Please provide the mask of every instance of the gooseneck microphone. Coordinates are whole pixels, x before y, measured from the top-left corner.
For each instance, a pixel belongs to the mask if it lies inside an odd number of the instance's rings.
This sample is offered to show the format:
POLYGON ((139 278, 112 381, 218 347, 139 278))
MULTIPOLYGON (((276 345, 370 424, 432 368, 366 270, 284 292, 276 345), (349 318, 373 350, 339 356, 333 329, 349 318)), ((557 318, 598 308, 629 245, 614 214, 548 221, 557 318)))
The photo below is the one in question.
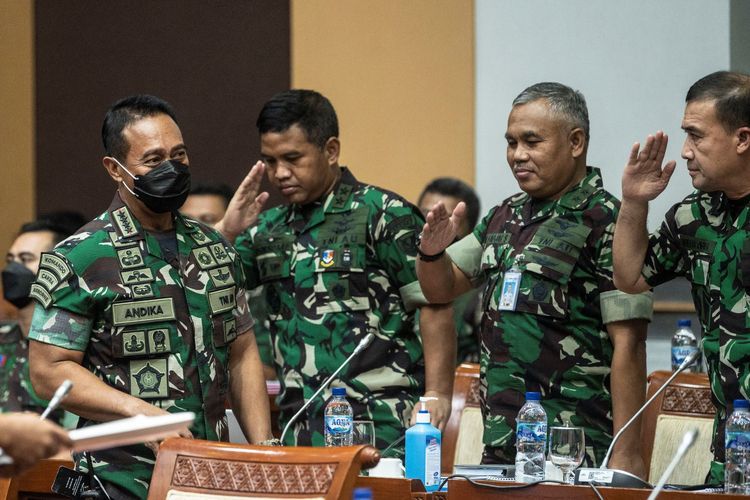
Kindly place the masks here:
POLYGON ((647 500, 654 500, 662 490, 666 482, 678 464, 692 445, 693 445, 698 435, 697 427, 685 432, 681 443, 672 459, 662 474, 653 490, 647 500))
POLYGON ((608 469, 607 466, 614 447, 621 436, 656 398, 660 394, 665 390, 675 377, 689 367, 700 356, 700 351, 696 350, 684 359, 680 366, 674 372, 664 383, 616 433, 599 468, 582 468, 576 471, 576 484, 585 484, 593 482, 617 486, 639 488, 649 488, 652 486, 629 472, 612 469, 608 469))
POLYGON ((293 416, 286 425, 281 435, 280 440, 283 445, 285 435, 291 426, 298 418, 310 405, 316 398, 333 380, 344 367, 347 366, 350 361, 367 347, 371 343, 375 336, 373 333, 368 333, 359 343, 348 357, 344 361, 321 385, 318 389, 293 416))

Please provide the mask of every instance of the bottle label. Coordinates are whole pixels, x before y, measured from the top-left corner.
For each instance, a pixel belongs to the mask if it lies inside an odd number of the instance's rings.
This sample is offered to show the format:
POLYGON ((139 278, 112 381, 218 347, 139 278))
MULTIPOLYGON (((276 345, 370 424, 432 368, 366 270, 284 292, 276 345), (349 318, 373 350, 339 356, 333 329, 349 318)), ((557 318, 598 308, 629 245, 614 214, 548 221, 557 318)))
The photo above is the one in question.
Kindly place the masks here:
POLYGON ((517 443, 545 443, 547 434, 547 426, 546 422, 540 422, 532 423, 522 422, 517 424, 517 430, 516 435, 517 443))
POLYGON ((745 432, 727 431, 726 434, 726 449, 730 449, 746 451, 750 451, 750 434, 745 432))
POLYGON ((346 434, 352 432, 352 418, 347 416, 336 415, 332 416, 325 416, 325 423, 326 429, 329 434, 346 434))
POLYGON ((699 349, 695 346, 686 345, 684 346, 675 346, 671 348, 672 358, 672 364, 674 368, 680 366, 685 359, 694 352, 699 349))
POLYGON ((441 451, 440 444, 434 436, 426 436, 425 459, 425 470, 424 486, 437 486, 440 482, 441 451))

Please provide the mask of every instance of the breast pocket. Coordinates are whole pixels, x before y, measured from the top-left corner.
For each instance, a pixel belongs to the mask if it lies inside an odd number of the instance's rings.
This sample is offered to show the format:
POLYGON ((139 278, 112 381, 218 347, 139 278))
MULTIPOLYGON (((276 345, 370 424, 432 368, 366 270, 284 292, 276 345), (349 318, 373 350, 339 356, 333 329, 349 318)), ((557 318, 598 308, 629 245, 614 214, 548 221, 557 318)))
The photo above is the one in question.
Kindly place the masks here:
POLYGON ((317 314, 336 312, 361 311, 370 309, 367 276, 365 266, 365 247, 332 246, 328 248, 318 250, 315 255, 315 281, 314 285, 315 303, 315 310, 317 314))
POLYGON ((289 281, 292 277, 291 264, 293 241, 291 237, 269 237, 259 247, 256 260, 259 279, 263 287, 263 299, 266 305, 269 321, 275 321, 283 318, 290 313, 285 310, 282 298, 285 288, 293 289, 293 284, 289 281))

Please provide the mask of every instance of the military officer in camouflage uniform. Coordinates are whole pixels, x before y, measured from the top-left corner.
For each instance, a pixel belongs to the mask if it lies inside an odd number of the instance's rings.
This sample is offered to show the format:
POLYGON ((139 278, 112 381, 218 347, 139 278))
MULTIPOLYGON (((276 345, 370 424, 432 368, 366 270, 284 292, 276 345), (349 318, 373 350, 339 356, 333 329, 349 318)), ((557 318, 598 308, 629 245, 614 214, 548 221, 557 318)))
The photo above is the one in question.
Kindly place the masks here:
MULTIPOLYGON (((66 377, 75 384, 64 406, 81 417, 80 426, 137 415, 156 415, 184 411, 195 412, 196 420, 184 436, 220 441, 229 438, 224 404, 229 397, 245 434, 252 443, 271 438, 267 397, 244 290, 244 275, 234 249, 214 229, 177 213, 189 190, 188 153, 170 105, 155 97, 139 95, 120 100, 106 113, 102 133, 106 154, 102 164, 119 187, 109 208, 49 253, 43 254, 32 295, 37 301, 30 334, 31 374, 34 387, 47 398, 66 377)), ((94 472, 111 498, 145 498, 158 444, 153 443, 92 452, 94 472)))
POLYGON ((687 134, 682 150, 695 191, 669 210, 661 227, 649 236, 646 229, 648 203, 664 190, 676 166, 673 160, 662 166, 668 139, 661 131, 648 137, 642 150, 637 142, 633 147, 623 175, 623 202, 616 229, 614 249, 616 285, 623 290, 640 291, 683 275, 691 282, 693 298, 703 331, 702 347, 707 363, 714 404, 717 410, 710 480, 715 483, 723 483, 724 441, 724 425, 734 399, 750 399, 750 342, 748 338, 750 287, 750 104, 750 75, 722 71, 708 75, 695 83, 688 91, 682 127, 687 134))
MULTIPOLYGON (((539 391, 551 425, 568 422, 585 428, 588 465, 600 463, 613 435, 643 403, 645 393, 645 335, 652 301, 649 294, 630 296, 616 290, 612 281, 611 240, 619 202, 603 188, 599 169, 585 166, 590 123, 582 94, 558 83, 540 83, 527 88, 514 100, 507 127, 507 160, 523 193, 510 197, 491 210, 469 236, 450 246, 465 211, 461 204, 450 214, 441 203, 428 214, 421 241, 417 271, 426 298, 438 302, 449 301, 474 286, 484 285, 484 313, 481 325, 481 395, 485 425, 485 462, 513 463, 515 454, 515 419, 528 391, 539 391)), ((626 432, 615 449, 610 466, 646 475, 638 448, 639 426, 626 432)))
MULTIPOLYGON (((23 225, 6 255, 6 267, 2 270, 3 293, 6 300, 18 308, 18 321, 0 321, 0 412, 22 411, 43 412, 47 402, 38 397, 34 391, 29 377, 28 358, 28 335, 35 304, 30 296, 32 284, 39 266, 41 254, 52 249, 58 243, 70 234, 75 228, 67 229, 64 224, 58 224, 49 219, 40 219, 23 225)), ((62 412, 54 412, 53 419, 59 420, 62 412)))
MULTIPOLYGON (((345 386, 356 419, 374 420, 378 446, 382 449, 402 436, 418 397, 424 393, 439 398, 431 403, 433 421, 441 427, 449 415, 455 355, 455 342, 450 307, 426 306, 415 275, 416 236, 424 222, 417 208, 395 194, 358 181, 349 169, 338 165, 340 146, 336 114, 330 102, 316 91, 292 90, 278 94, 265 104, 257 121, 261 139, 261 153, 270 180, 291 203, 262 213, 259 222, 235 241, 250 285, 262 285, 269 321, 275 365, 283 389, 278 399, 282 429, 291 417, 352 352, 356 345, 371 331, 376 336, 373 342, 343 370, 333 386, 345 386), (422 307, 421 338, 413 330, 414 310, 422 307)), ((287 435, 286 443, 323 445, 323 410, 327 400, 318 398, 287 435)))

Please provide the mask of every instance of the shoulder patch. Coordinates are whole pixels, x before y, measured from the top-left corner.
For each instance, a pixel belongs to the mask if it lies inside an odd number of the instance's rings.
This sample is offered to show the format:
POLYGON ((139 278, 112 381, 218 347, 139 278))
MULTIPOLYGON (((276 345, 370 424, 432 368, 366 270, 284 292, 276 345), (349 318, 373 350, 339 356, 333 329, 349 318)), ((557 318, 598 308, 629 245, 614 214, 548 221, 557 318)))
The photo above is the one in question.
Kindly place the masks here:
POLYGON ((48 291, 41 285, 37 283, 33 283, 31 287, 30 297, 37 300, 45 309, 49 308, 50 304, 52 303, 52 297, 48 291))
POLYGON ((73 272, 68 263, 65 259, 53 253, 44 252, 41 256, 40 261, 40 268, 46 268, 51 270, 56 274, 60 281, 67 279, 73 272))

